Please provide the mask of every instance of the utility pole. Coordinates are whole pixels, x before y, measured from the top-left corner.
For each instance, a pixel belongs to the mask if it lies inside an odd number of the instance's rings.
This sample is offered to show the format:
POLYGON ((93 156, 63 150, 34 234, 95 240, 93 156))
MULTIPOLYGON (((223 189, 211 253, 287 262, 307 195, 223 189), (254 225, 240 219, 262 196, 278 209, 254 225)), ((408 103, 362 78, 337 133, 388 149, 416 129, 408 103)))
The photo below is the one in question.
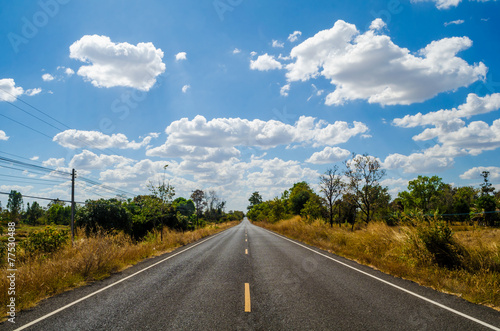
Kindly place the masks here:
POLYGON ((74 194, 75 184, 75 173, 76 175, 75 169, 72 169, 72 182, 71 201, 71 233, 72 245, 74 241, 74 224, 75 206, 74 194))

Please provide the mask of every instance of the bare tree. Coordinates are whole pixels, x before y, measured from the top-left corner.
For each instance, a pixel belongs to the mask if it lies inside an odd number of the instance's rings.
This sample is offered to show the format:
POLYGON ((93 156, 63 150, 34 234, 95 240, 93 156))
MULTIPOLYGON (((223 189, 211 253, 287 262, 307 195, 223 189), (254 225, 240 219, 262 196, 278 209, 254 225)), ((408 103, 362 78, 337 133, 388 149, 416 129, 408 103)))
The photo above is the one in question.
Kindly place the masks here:
POLYGON ((320 176, 320 182, 321 192, 324 194, 327 205, 329 216, 329 223, 333 228, 333 222, 334 206, 337 199, 343 194, 345 184, 342 181, 341 177, 338 173, 337 175, 338 169, 337 165, 327 170, 324 175, 320 176))
POLYGON ((204 207, 205 207, 205 194, 202 190, 198 189, 191 194, 191 198, 195 204, 197 219, 202 215, 204 207))
POLYGON ((346 169, 344 174, 348 179, 347 187, 356 197, 355 201, 357 206, 365 216, 365 221, 368 223, 371 219, 373 215, 379 190, 376 188, 380 185, 379 181, 385 176, 385 170, 382 169, 379 161, 375 158, 367 154, 359 155, 354 154, 353 152, 352 159, 344 162, 346 169))

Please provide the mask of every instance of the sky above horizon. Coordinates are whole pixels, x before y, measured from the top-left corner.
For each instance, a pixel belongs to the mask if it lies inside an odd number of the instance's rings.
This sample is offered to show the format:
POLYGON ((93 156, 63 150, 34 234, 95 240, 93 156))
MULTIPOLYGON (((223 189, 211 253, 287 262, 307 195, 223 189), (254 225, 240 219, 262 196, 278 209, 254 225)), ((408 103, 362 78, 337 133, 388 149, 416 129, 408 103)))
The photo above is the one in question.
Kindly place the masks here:
MULTIPOLYGON (((176 188, 176 195, 188 198, 194 189, 215 190, 227 203, 227 210, 245 210, 251 193, 258 190, 265 199, 271 199, 301 180, 318 189, 319 176, 336 164, 340 169, 353 153, 370 155, 379 159, 387 174, 382 182, 394 199, 417 175, 437 175, 454 186, 479 186, 481 170, 489 170, 491 182, 500 188, 500 39, 500 2, 492 0, 286 1, 211 0, 189 1, 109 1, 45 0, 2 2, 0 16, 0 156, 66 172, 76 169, 79 178, 76 182, 76 201, 113 197, 117 192, 97 186, 97 182, 132 195, 147 194, 147 183, 165 178, 176 188)), ((69 177, 13 167, 0 162, 0 192, 20 191, 24 195, 69 200, 70 192, 69 177)), ((5 207, 8 197, 2 194, 0 200, 5 207)))

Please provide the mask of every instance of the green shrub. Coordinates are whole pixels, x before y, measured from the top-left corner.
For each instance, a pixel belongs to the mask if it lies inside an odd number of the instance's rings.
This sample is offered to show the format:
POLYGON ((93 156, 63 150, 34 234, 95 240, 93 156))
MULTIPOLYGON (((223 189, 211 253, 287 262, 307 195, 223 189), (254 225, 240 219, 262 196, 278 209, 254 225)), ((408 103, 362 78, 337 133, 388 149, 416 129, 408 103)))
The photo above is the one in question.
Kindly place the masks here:
POLYGON ((25 250, 26 253, 30 255, 49 253, 54 252, 61 248, 69 239, 69 230, 58 230, 47 226, 44 230, 40 231, 35 231, 29 234, 25 241, 22 242, 21 245, 25 250))
POLYGON ((435 263, 442 267, 445 267, 451 269, 456 268, 461 266, 461 260, 464 252, 462 248, 453 238, 453 233, 450 227, 444 221, 433 221, 435 222, 430 222, 428 226, 422 225, 417 229, 418 236, 433 257, 435 263))

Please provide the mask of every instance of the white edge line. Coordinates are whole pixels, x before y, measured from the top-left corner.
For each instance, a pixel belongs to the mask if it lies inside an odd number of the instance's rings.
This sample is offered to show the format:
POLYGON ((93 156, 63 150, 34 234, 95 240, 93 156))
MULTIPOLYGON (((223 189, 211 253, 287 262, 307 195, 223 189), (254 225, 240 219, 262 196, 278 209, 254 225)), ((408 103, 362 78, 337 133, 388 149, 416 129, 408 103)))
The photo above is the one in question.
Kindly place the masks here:
POLYGON ((304 245, 298 243, 288 238, 281 235, 275 233, 269 230, 262 228, 263 229, 274 235, 311 251, 319 255, 327 258, 333 261, 370 277, 393 287, 409 294, 444 309, 477 323, 482 325, 493 330, 500 331, 500 328, 499 328, 470 316, 451 308, 432 300, 411 291, 368 273, 364 271, 358 269, 345 263, 335 259, 325 254, 316 251, 304 245))
POLYGON ((166 261, 167 260, 187 251, 201 244, 218 236, 224 232, 229 229, 223 231, 212 236, 181 251, 169 256, 168 257, 149 266, 139 271, 105 287, 85 296, 62 307, 33 321, 18 328, 15 331, 24 329, 38 323, 43 320, 60 312, 72 306, 93 296, 114 286, 145 271, 153 267, 166 261))

